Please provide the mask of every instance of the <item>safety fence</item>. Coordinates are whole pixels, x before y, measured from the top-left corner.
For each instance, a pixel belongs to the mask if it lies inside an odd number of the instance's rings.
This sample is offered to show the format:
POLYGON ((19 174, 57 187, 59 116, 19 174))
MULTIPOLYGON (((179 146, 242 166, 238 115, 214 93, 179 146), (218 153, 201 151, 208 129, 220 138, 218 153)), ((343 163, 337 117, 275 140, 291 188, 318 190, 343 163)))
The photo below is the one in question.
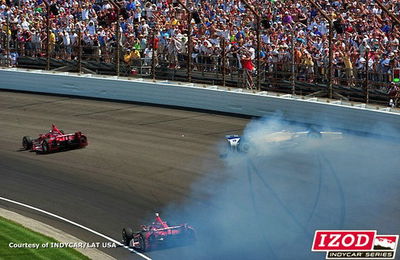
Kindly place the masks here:
POLYGON ((154 33, 149 35, 141 41, 131 42, 127 39, 118 42, 125 44, 117 44, 117 40, 106 43, 97 40, 84 38, 80 31, 72 32, 74 40, 66 46, 60 37, 55 43, 47 44, 46 31, 38 32, 37 37, 25 37, 9 34, 3 27, 0 33, 0 65, 50 70, 112 75, 131 77, 141 77, 166 80, 183 81, 225 86, 312 96, 329 96, 330 84, 332 85, 333 98, 368 103, 396 106, 400 96, 399 87, 391 83, 394 77, 399 77, 399 69, 392 66, 382 69, 381 64, 367 65, 356 68, 349 68, 342 64, 324 64, 324 62, 308 60, 294 61, 294 49, 280 53, 274 52, 265 52, 265 57, 260 57, 259 72, 256 67, 256 56, 246 63, 242 58, 241 49, 235 50, 224 48, 225 40, 221 38, 221 48, 215 49, 211 54, 205 55, 199 52, 191 45, 188 52, 189 43, 186 43, 186 51, 159 44, 157 48, 153 48, 154 33), (330 79, 329 72, 332 67, 332 76, 330 79))

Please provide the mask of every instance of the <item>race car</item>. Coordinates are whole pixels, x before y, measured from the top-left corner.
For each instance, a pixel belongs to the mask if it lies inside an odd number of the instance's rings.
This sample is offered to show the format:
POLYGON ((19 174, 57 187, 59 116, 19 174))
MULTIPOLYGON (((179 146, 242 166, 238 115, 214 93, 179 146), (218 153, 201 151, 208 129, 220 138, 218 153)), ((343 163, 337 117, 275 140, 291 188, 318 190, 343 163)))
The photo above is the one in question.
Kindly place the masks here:
POLYGON ((135 232, 130 228, 123 228, 122 233, 123 244, 129 247, 145 252, 163 245, 171 245, 171 242, 177 242, 180 244, 190 244, 195 242, 196 238, 194 228, 186 224, 183 224, 170 226, 164 221, 160 218, 159 213, 155 213, 155 220, 152 224, 148 225, 142 225, 140 231, 135 232))
POLYGON ((327 132, 311 130, 307 131, 293 132, 282 130, 283 131, 262 134, 262 135, 251 136, 244 138, 238 135, 227 135, 225 136, 227 143, 227 151, 244 152, 248 152, 251 146, 257 144, 255 143, 264 145, 280 147, 292 147, 307 139, 322 138, 328 136, 332 138, 341 138, 342 134, 341 132, 327 132))
POLYGON ((24 136, 22 140, 23 150, 29 150, 34 151, 38 153, 48 153, 67 149, 82 148, 88 145, 87 137, 79 131, 74 133, 68 134, 64 134, 63 130, 59 130, 53 123, 51 130, 45 134, 40 134, 38 138, 34 139, 28 136, 24 136))

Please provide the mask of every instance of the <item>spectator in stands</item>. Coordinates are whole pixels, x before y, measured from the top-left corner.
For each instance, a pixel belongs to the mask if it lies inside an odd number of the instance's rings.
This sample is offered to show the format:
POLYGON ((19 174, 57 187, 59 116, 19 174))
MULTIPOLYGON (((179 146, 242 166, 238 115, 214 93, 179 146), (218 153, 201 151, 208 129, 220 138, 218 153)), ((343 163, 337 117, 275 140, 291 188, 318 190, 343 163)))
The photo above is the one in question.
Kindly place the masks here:
POLYGON ((391 84, 388 92, 390 97, 391 97, 389 102, 389 106, 393 107, 393 108, 397 107, 400 103, 400 89, 399 85, 392 82, 391 84))
POLYGON ((243 78, 244 78, 246 88, 249 89, 254 89, 253 73, 255 69, 254 65, 252 61, 251 54, 250 52, 247 52, 242 56, 241 63, 244 70, 243 78))
MULTIPOLYGON (((91 0, 74 1, 50 0, 50 24, 49 47, 51 56, 66 59, 77 59, 79 49, 79 33, 81 32, 84 54, 82 58, 114 63, 116 56, 116 47, 120 45, 121 57, 130 56, 133 50, 149 61, 151 50, 155 49, 156 64, 178 69, 187 57, 187 12, 183 10, 175 0, 137 0, 117 1, 121 8, 119 18, 113 5, 107 1, 100 2, 91 0), (156 31, 154 40, 151 34, 153 29, 156 31), (119 30, 120 40, 115 31, 119 30)), ((333 47, 336 84, 341 83, 345 79, 351 87, 356 82, 353 77, 362 78, 362 73, 354 74, 354 70, 364 70, 367 63, 373 81, 386 82, 390 81, 392 72, 399 64, 398 56, 400 31, 394 24, 393 20, 372 0, 355 1, 339 0, 316 0, 322 10, 334 20, 334 43, 333 47)), ((315 73, 320 73, 326 82, 329 56, 328 39, 328 24, 322 15, 305 0, 293 1, 248 0, 254 9, 263 14, 261 33, 262 44, 260 56, 266 62, 264 71, 274 73, 290 69, 292 37, 296 45, 293 51, 296 65, 303 70, 309 81, 315 81, 315 73)), ((188 7, 192 12, 192 57, 197 69, 214 71, 221 58, 221 37, 226 40, 226 53, 229 71, 240 70, 244 68, 248 54, 243 58, 243 53, 248 52, 252 61, 257 57, 256 38, 256 18, 242 1, 204 0, 189 2, 188 7)), ((22 5, 16 2, 8 1, 0 5, 0 23, 4 29, 8 16, 10 23, 9 45, 18 55, 36 57, 46 53, 47 46, 46 9, 43 1, 24 0, 22 5)), ((400 4, 396 1, 383 0, 389 11, 396 15, 400 15, 400 4)), ((6 36, 4 32, 1 40, 3 49, 6 36)))

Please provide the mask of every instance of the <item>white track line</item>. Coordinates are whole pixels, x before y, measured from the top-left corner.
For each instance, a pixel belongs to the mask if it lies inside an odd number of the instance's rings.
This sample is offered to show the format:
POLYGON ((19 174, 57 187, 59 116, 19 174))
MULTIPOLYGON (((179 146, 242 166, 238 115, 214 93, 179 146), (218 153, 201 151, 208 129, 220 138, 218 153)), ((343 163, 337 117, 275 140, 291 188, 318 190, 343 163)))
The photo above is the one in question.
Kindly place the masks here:
POLYGON ((135 250, 124 245, 118 241, 112 238, 98 232, 82 225, 55 214, 46 211, 26 204, 9 199, 0 196, 0 200, 6 201, 12 203, 31 209, 45 214, 64 221, 71 224, 81 228, 92 233, 104 238, 118 245, 123 247, 136 254, 147 260, 152 260, 151 258, 135 250))

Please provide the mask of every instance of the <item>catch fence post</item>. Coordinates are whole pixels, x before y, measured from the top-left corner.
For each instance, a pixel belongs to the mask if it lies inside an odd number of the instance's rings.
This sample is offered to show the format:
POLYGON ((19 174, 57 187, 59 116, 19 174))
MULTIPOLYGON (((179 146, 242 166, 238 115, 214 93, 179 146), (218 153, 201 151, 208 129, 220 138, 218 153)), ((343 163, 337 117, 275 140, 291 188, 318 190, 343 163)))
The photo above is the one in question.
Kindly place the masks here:
POLYGON ((47 20, 46 18, 47 25, 46 23, 47 30, 47 34, 46 45, 47 43, 46 50, 46 58, 47 56, 46 63, 46 70, 50 70, 50 7, 47 1, 44 1, 44 2, 46 6, 47 14, 47 20))
POLYGON ((222 40, 221 44, 222 48, 222 84, 225 88, 226 84, 226 45, 225 38, 223 37, 221 38, 222 40))
POLYGON ((329 23, 329 34, 328 39, 329 43, 329 47, 328 76, 328 96, 331 100, 333 97, 333 23, 332 18, 327 15, 318 4, 315 3, 314 0, 308 0, 308 2, 310 2, 312 6, 316 8, 321 14, 329 23))
POLYGON ((328 88, 329 90, 329 96, 328 96, 331 100, 333 97, 333 24, 332 20, 329 20, 329 76, 328 88))
POLYGON ((156 70, 155 65, 156 67, 155 60, 156 51, 155 49, 156 45, 155 44, 155 30, 157 29, 153 28, 152 35, 152 44, 151 42, 152 50, 152 79, 155 80, 155 68, 156 70))
POLYGON ((115 59, 116 65, 116 74, 118 78, 120 75, 120 26, 119 22, 120 16, 120 9, 121 9, 118 3, 117 4, 114 0, 110 0, 110 2, 116 10, 116 23, 115 28, 116 46, 116 55, 115 59))
POLYGON ((10 38, 9 36, 10 28, 9 13, 7 13, 7 17, 6 30, 6 46, 5 44, 6 51, 6 66, 11 66, 10 48, 10 38))
POLYGON ((82 31, 79 25, 78 30, 78 73, 81 74, 82 72, 82 31))
POLYGON ((365 65, 365 103, 368 104, 369 102, 369 70, 369 66, 368 62, 369 58, 369 52, 368 47, 365 52, 365 58, 366 62, 365 65))
POLYGON ((291 36, 291 75, 292 73, 291 77, 292 93, 294 96, 296 92, 295 89, 295 33, 293 27, 291 29, 292 38, 291 36))
POLYGON ((257 85, 256 87, 259 92, 261 88, 260 84, 261 70, 260 56, 261 48, 260 30, 261 32, 261 18, 258 12, 256 12, 254 8, 246 1, 248 0, 241 0, 246 6, 253 14, 256 18, 256 28, 257 48, 256 58, 257 76, 257 85))
POLYGON ((180 5, 184 8, 187 13, 188 16, 187 19, 188 26, 187 31, 188 36, 187 49, 187 56, 188 54, 187 61, 187 77, 189 82, 192 82, 192 38, 192 23, 191 25, 192 15, 191 10, 181 1, 183 0, 177 0, 180 5))
POLYGON ((118 78, 120 75, 120 34, 119 21, 120 11, 118 7, 117 9, 117 19, 115 28, 116 32, 116 72, 118 78))
POLYGON ((256 31, 257 39, 257 53, 256 57, 257 61, 257 90, 260 91, 261 89, 261 80, 260 82, 261 76, 261 59, 260 61, 261 55, 261 41, 260 37, 261 23, 259 14, 257 13, 256 17, 257 25, 257 33, 256 31))
POLYGON ((192 26, 191 22, 192 18, 192 15, 189 9, 188 12, 188 44, 187 42, 188 49, 187 53, 188 57, 188 62, 187 67, 188 81, 191 82, 192 82, 192 26))

